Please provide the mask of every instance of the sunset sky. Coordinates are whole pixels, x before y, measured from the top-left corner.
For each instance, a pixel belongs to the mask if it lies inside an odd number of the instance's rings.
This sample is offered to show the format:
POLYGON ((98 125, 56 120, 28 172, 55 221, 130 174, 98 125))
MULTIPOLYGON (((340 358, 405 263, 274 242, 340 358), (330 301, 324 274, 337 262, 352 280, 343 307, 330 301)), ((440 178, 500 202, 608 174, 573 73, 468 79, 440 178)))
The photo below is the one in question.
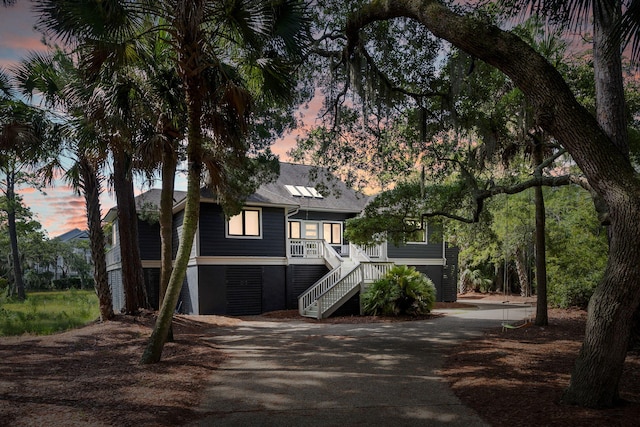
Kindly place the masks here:
MULTIPOLYGON (((44 194, 32 188, 25 188, 19 189, 26 205, 29 206, 50 237, 55 237, 74 228, 87 229, 86 222, 84 199, 73 194, 72 190, 62 182, 57 182, 54 188, 45 188, 44 194)), ((13 7, 0 7, 0 68, 9 69, 22 57, 29 51, 45 50, 45 46, 41 42, 41 35, 34 30, 35 18, 30 9, 30 1, 20 0, 13 7)), ((286 153, 294 144, 294 137, 290 136, 272 146, 273 152, 279 155, 282 160, 286 160, 286 153)), ((103 213, 115 205, 115 199, 105 191, 101 199, 103 213)), ((177 179, 177 190, 187 189, 181 176, 177 179)), ((136 193, 146 190, 148 187, 143 188, 141 184, 136 184, 136 193)), ((305 113, 312 120, 313 114, 305 113)), ((160 185, 158 181, 156 188, 160 185)))

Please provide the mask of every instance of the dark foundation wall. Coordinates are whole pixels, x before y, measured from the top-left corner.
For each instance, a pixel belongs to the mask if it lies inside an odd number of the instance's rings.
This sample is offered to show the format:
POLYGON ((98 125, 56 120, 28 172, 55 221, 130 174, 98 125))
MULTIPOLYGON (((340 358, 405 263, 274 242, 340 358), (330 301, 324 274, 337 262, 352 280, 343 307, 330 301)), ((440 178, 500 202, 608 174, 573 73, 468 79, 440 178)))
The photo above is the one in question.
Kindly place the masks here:
POLYGON ((444 295, 443 288, 443 273, 444 271, 442 266, 413 266, 418 271, 424 274, 431 279, 435 286, 436 290, 436 301, 440 302, 444 301, 443 296, 444 295))
POLYGON ((200 266, 198 270, 199 310, 201 314, 226 314, 226 288, 225 284, 226 266, 200 266))
POLYGON ((263 293, 262 294, 262 312, 266 312, 286 309, 286 267, 282 266, 264 266, 262 276, 263 293))
POLYGON ((234 265, 230 266, 200 266, 198 272, 199 314, 254 315, 270 311, 285 309, 286 295, 285 287, 286 281, 286 268, 282 266, 267 266, 251 265, 243 266, 234 265))
POLYGON ((287 267, 286 284, 286 296, 287 294, 286 305, 286 309, 298 309, 298 297, 318 280, 324 276, 329 271, 325 265, 291 265, 287 267))

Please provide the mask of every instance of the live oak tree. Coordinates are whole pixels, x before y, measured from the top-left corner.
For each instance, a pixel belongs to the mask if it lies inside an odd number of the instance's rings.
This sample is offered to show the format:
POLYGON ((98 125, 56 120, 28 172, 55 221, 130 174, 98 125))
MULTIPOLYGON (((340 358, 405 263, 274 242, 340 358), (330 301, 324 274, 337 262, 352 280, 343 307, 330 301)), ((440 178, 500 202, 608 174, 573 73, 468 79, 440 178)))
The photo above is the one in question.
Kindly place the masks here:
POLYGON ((420 23, 436 35, 504 72, 522 90, 533 109, 537 124, 556 138, 571 155, 585 175, 592 188, 602 198, 608 209, 610 244, 609 259, 603 280, 597 288, 590 303, 585 340, 572 375, 571 383, 565 394, 566 401, 588 406, 610 406, 616 403, 618 396, 618 386, 631 330, 633 313, 640 303, 640 272, 636 267, 640 262, 640 225, 636 220, 640 214, 640 182, 626 152, 620 148, 620 143, 609 136, 593 115, 577 102, 574 95, 557 70, 518 37, 479 20, 455 13, 438 1, 375 1, 364 6, 351 15, 346 30, 350 48, 348 56, 357 48, 360 31, 373 22, 405 17, 420 23))
MULTIPOLYGON (((348 61, 346 76, 338 76, 328 82, 322 78, 327 98, 323 126, 315 129, 305 138, 301 138, 292 154, 300 158, 311 155, 314 162, 335 168, 340 164, 349 170, 362 169, 383 188, 390 180, 397 183, 410 171, 421 168, 424 185, 415 187, 414 194, 404 193, 414 201, 412 210, 404 213, 411 218, 432 217, 446 212, 466 221, 476 221, 484 199, 500 192, 522 191, 530 186, 551 185, 549 170, 566 159, 557 143, 533 123, 532 115, 520 90, 502 73, 454 48, 436 57, 439 47, 418 24, 401 20, 393 23, 378 23, 368 30, 357 55, 348 61), (428 204, 424 203, 424 186, 457 175, 471 203, 452 204, 448 193, 438 201, 430 196, 428 204), (412 33, 416 38, 399 45, 393 44, 394 36, 412 33), (524 153, 537 161, 525 171, 527 160, 515 155, 524 153), (347 108, 342 100, 354 91, 353 108, 347 108), (513 184, 528 181, 531 174, 537 177, 526 186, 513 184), (516 157, 521 158, 518 164, 510 165, 516 157)), ((539 20, 530 20, 515 30, 556 65, 560 65, 565 48, 557 33, 546 34, 539 20)), ((538 302, 536 324, 547 325, 546 279, 544 256, 544 214, 538 217, 536 249, 538 302)), ((317 51, 320 58, 332 57, 339 67, 340 48, 328 45, 321 36, 317 51)), ((540 213, 544 206, 540 190, 535 200, 540 213)), ((555 177, 553 185, 569 185, 568 177, 563 181, 555 177)), ((523 289, 528 289, 528 276, 521 274, 523 289)), ((516 260, 523 261, 522 251, 512 251, 519 254, 516 260)), ((329 66, 317 66, 322 74, 329 66)), ((522 262, 518 262, 519 271, 525 272, 522 262)), ((333 35, 330 39, 335 46, 338 37, 333 35)), ((388 212, 388 206, 381 205, 382 212, 388 212)), ((368 221, 366 215, 356 220, 368 221)), ((385 227, 377 232, 390 231, 385 227)))

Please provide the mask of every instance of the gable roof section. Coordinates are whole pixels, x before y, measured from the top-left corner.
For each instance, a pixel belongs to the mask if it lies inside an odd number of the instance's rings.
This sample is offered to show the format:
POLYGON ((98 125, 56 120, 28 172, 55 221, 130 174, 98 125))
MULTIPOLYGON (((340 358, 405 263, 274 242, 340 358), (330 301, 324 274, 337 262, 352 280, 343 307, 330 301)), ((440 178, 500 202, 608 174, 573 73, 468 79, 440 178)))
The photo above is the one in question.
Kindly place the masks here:
MULTIPOLYGON (((153 188, 135 197, 136 208, 139 213, 144 208, 154 207, 159 210, 161 194, 161 189, 153 188)), ((112 206, 104 217, 102 221, 111 222, 117 218, 117 206, 112 206)), ((173 201, 174 205, 185 198, 187 192, 183 191, 174 191, 173 201)))
POLYGON ((80 230, 76 228, 73 229, 53 238, 61 241, 65 242, 78 239, 88 239, 89 235, 87 231, 85 230, 80 230))
MULTIPOLYGON (((315 211, 354 213, 361 213, 370 198, 350 188, 341 180, 335 177, 325 169, 312 166, 280 162, 280 175, 276 181, 264 184, 253 194, 249 196, 245 202, 246 205, 283 206, 315 211), (294 196, 285 186, 299 186, 313 188, 319 183, 329 188, 329 194, 323 194, 322 197, 294 196), (312 180, 311 176, 314 170, 318 180, 312 180)), ((138 212, 144 207, 148 209, 149 205, 159 207, 161 189, 151 189, 135 197, 138 212)), ((174 191, 174 209, 183 210, 186 195, 186 191, 174 191)), ((202 201, 215 201, 215 195, 209 190, 204 187, 201 191, 202 201)), ((104 221, 114 221, 117 216, 117 208, 113 206, 104 217, 104 221)), ((310 196, 314 196, 312 189, 310 196)))

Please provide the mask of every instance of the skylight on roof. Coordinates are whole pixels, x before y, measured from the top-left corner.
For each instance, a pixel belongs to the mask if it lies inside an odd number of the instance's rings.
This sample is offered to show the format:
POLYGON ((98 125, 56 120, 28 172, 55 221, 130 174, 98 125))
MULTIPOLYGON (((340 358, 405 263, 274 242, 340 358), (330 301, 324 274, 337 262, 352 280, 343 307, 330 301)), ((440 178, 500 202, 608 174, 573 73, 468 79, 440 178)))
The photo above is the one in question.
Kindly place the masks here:
POLYGON ((321 199, 324 197, 313 187, 303 186, 295 185, 297 186, 289 185, 285 185, 285 187, 289 193, 293 196, 297 197, 316 198, 321 199))
POLYGON ((294 186, 290 185, 285 185, 285 187, 291 195, 298 197, 300 197, 302 196, 294 186))
POLYGON ((300 186, 295 186, 296 190, 297 190, 305 197, 307 197, 312 198, 313 196, 311 192, 306 188, 308 187, 300 186))
POLYGON ((312 194, 314 198, 318 198, 322 199, 324 197, 315 189, 317 188, 311 187, 307 187, 307 188, 311 194, 312 194))

